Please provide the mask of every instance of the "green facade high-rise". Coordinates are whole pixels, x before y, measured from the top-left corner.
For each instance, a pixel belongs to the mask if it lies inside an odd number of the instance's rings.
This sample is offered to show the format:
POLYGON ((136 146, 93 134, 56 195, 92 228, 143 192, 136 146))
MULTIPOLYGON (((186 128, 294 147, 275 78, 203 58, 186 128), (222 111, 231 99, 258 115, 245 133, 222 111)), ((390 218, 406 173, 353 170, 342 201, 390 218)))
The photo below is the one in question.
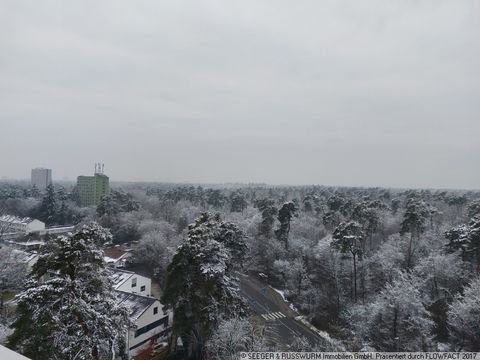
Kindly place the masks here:
POLYGON ((80 206, 84 207, 91 206, 95 206, 99 204, 102 197, 109 195, 109 177, 103 173, 104 164, 95 164, 95 172, 93 176, 77 176, 77 187, 80 204, 80 206))

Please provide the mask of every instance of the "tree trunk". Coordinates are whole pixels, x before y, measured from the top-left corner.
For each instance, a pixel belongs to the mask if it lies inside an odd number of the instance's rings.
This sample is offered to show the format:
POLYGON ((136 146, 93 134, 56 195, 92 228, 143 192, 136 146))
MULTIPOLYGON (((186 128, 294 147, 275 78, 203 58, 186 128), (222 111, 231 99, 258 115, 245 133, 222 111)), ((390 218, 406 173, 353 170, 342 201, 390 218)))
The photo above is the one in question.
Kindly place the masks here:
POLYGON ((398 318, 398 310, 396 306, 395 306, 394 310, 393 329, 393 338, 395 342, 395 351, 399 352, 399 341, 397 333, 398 332, 397 328, 398 318))
POLYGON ((415 230, 411 229, 411 233, 408 247, 407 252, 407 270, 409 270, 411 266, 412 249, 413 245, 414 237, 414 231, 415 230))
POLYGON ((354 298, 355 304, 357 301, 357 273, 356 258, 356 254, 353 254, 353 258, 354 272, 354 298))
POLYGON ((92 359, 95 360, 99 360, 98 348, 97 345, 94 345, 92 349, 92 359))
POLYGON ((0 319, 3 319, 4 317, 4 294, 3 290, 1 291, 0 292, 0 319))
POLYGON ((361 263, 361 281, 362 299, 362 304, 365 304, 366 284, 366 277, 365 264, 363 260, 361 263))

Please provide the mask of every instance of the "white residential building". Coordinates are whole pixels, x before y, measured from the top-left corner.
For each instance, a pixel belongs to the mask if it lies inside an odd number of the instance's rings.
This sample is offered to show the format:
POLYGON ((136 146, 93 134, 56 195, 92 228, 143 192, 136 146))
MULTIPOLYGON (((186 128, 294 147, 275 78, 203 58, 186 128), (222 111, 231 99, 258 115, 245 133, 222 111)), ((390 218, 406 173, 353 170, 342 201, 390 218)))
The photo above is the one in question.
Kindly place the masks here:
POLYGON ((151 296, 151 279, 147 277, 128 271, 118 269, 114 269, 112 274, 113 286, 115 290, 136 294, 144 296, 151 296))
POLYGON ((12 215, 4 215, 0 217, 0 235, 13 234, 17 234, 26 235, 32 233, 41 233, 45 232, 45 223, 38 220, 27 217, 19 217, 12 215))
POLYGON ((47 186, 51 184, 52 182, 52 170, 50 169, 40 168, 36 168, 31 170, 31 182, 32 186, 36 186, 39 190, 45 190, 47 186))
POLYGON ((129 311, 129 317, 133 325, 129 330, 126 336, 126 344, 128 351, 128 359, 131 359, 143 350, 147 349, 150 346, 165 341, 172 324, 173 318, 173 312, 165 310, 163 306, 158 299, 121 291, 116 291, 118 304, 126 307, 129 311))

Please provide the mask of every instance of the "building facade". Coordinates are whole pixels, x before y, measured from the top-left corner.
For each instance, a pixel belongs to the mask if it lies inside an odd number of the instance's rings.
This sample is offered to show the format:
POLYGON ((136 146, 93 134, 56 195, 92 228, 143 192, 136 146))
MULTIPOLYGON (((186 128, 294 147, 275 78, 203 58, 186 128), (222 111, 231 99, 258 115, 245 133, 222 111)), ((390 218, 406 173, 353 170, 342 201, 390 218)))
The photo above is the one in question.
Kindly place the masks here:
POLYGON ((102 197, 109 194, 109 177, 103 174, 97 173, 93 176, 78 176, 77 181, 77 186, 80 204, 80 206, 84 207, 91 206, 95 206, 99 204, 102 197))
POLYGON ((144 296, 151 296, 151 279, 147 277, 140 275, 130 271, 115 269, 112 274, 112 280, 114 289, 120 291, 127 292, 144 296))
POLYGON ((52 170, 50 169, 40 168, 36 168, 31 170, 31 185, 37 187, 38 190, 44 191, 48 185, 52 184, 52 170))
POLYGON ((173 311, 163 306, 157 298, 151 296, 151 279, 129 271, 116 269, 112 273, 111 278, 116 295, 118 304, 124 306, 128 309, 131 323, 125 339, 127 359, 133 359, 143 351, 152 347, 157 348, 166 342, 173 323, 173 311))
POLYGON ((128 359, 134 359, 139 353, 153 345, 154 346, 165 341, 171 329, 173 318, 173 312, 164 308, 158 299, 153 298, 116 290, 117 304, 126 307, 132 324, 126 335, 126 351, 128 359))

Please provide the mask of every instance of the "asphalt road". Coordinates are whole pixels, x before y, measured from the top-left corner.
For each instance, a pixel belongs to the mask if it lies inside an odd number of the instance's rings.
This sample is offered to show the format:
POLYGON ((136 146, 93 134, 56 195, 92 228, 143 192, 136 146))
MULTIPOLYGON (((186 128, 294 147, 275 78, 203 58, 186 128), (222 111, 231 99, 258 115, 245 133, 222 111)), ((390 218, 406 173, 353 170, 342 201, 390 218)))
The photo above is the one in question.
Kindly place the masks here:
POLYGON ((271 328, 276 339, 274 339, 282 350, 287 350, 295 338, 304 337, 312 344, 316 344, 321 343, 321 338, 292 317, 298 315, 290 310, 287 305, 283 302, 277 294, 265 284, 263 284, 257 280, 243 274, 240 278, 240 289, 242 294, 247 300, 251 309, 271 328))

